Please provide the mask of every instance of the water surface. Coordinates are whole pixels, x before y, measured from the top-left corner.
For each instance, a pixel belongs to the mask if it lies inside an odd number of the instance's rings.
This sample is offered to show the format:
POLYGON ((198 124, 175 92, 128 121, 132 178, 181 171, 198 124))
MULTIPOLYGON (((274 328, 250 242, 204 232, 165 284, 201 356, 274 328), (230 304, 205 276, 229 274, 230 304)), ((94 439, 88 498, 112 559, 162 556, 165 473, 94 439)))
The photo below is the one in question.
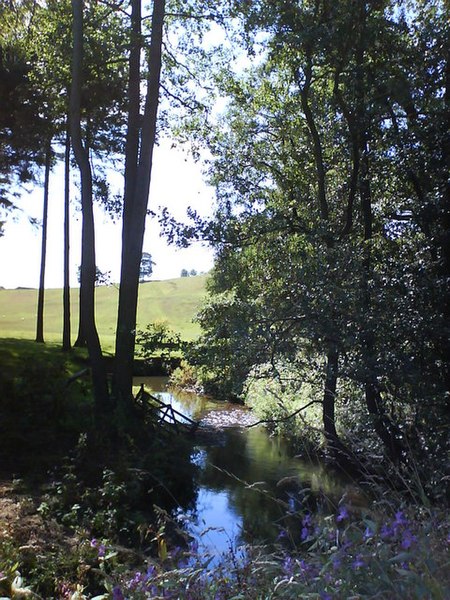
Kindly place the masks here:
POLYGON ((159 397, 166 403, 200 423, 199 428, 193 439, 191 461, 198 466, 196 503, 192 511, 180 513, 188 529, 208 552, 217 555, 246 542, 259 543, 272 543, 288 526, 301 528, 291 515, 297 511, 303 512, 313 510, 317 502, 324 498, 338 498, 343 483, 330 475, 320 463, 314 463, 293 457, 286 443, 278 436, 270 436, 262 426, 248 427, 256 419, 250 411, 237 405, 186 393, 172 393, 167 391, 165 378, 137 378, 136 384, 144 383, 146 389, 159 397), (284 480, 284 487, 279 481, 284 480))

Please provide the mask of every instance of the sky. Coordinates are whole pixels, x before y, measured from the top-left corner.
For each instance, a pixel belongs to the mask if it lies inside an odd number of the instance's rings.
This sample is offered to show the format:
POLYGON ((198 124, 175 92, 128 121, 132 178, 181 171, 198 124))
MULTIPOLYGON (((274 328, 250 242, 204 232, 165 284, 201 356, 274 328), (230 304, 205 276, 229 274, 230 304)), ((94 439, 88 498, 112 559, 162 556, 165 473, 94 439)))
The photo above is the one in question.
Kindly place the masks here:
MULTIPOLYGON (((205 184, 200 165, 194 162, 188 154, 172 146, 171 140, 162 140, 159 146, 155 148, 151 187, 148 207, 155 212, 164 205, 176 219, 186 221, 186 209, 190 206, 204 217, 212 213, 215 192, 205 184)), ((5 226, 5 234, 0 239, 0 287, 9 288, 25 287, 37 288, 39 284, 42 232, 42 228, 31 225, 29 216, 42 220, 43 202, 43 186, 35 186, 30 193, 24 192, 17 202, 21 210, 10 216, 5 226)), ((166 279, 179 277, 182 269, 206 272, 213 266, 213 251, 198 243, 187 249, 179 249, 168 245, 160 235, 157 219, 147 219, 143 251, 151 253, 154 264, 152 280, 166 279)), ((63 284, 63 163, 55 166, 50 178, 48 221, 47 257, 45 283, 45 288, 61 288, 63 284)), ((111 280, 116 283, 120 277, 121 224, 119 219, 115 224, 97 206, 95 212, 96 234, 96 264, 102 272, 111 271, 111 280)), ((77 274, 81 253, 81 213, 73 207, 71 221, 70 261, 71 285, 78 286, 77 274)), ((109 178, 113 185, 121 186, 122 178, 119 173, 111 173, 109 178)))

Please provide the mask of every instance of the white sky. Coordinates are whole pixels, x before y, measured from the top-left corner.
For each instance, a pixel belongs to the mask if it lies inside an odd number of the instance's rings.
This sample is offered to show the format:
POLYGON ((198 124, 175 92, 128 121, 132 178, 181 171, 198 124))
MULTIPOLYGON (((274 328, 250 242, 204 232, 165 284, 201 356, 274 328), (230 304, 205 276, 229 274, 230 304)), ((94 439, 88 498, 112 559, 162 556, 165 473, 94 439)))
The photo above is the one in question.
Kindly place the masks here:
MULTIPOLYGON (((186 220, 186 209, 190 206, 203 216, 211 214, 215 192, 204 183, 200 165, 196 164, 190 156, 175 148, 171 148, 171 141, 163 140, 155 150, 149 204, 149 208, 157 213, 160 206, 167 206, 171 214, 179 220, 186 220)), ((41 244, 41 228, 32 226, 28 219, 29 215, 42 220, 43 188, 38 186, 30 193, 25 192, 17 203, 23 210, 8 218, 5 228, 5 235, 0 238, 0 286, 7 288, 26 287, 39 287, 41 244)), ((207 271, 213 266, 213 255, 210 249, 199 244, 180 250, 168 245, 160 236, 157 220, 148 218, 143 250, 150 253, 155 263, 152 279, 165 279, 179 277, 182 269, 194 269, 199 272, 207 271)), ((63 164, 58 164, 51 173, 49 200, 47 256, 45 288, 60 288, 63 284, 63 164)), ((101 271, 111 271, 112 281, 118 282, 120 272, 121 234, 121 220, 114 224, 98 207, 95 212, 96 226, 96 262, 101 271)), ((77 269, 80 262, 81 214, 73 210, 71 228, 71 258, 70 262, 71 285, 77 286, 77 269)), ((122 177, 113 173, 112 178, 120 186, 122 177)))

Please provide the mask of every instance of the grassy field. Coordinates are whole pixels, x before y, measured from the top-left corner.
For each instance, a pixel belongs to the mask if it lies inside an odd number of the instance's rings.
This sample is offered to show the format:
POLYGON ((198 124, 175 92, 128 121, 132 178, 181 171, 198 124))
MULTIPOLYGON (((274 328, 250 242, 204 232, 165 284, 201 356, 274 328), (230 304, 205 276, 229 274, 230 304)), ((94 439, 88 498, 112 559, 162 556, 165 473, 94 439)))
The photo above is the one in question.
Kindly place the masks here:
MULTIPOLYGON (((137 329, 144 329, 147 323, 157 321, 165 321, 186 340, 194 339, 199 333, 199 326, 191 321, 204 300, 206 275, 145 283, 140 285, 137 329)), ((24 289, 10 290, 0 289, 0 338, 13 338, 34 339, 36 325, 37 289, 24 289)), ((117 314, 118 292, 116 286, 101 286, 96 289, 96 307, 97 325, 103 348, 107 353, 113 350, 117 314)), ((44 324, 44 337, 47 342, 60 342, 62 335, 62 289, 47 289, 45 295, 44 324)), ((72 336, 74 341, 77 333, 78 321, 78 289, 72 289, 71 294, 72 336)))

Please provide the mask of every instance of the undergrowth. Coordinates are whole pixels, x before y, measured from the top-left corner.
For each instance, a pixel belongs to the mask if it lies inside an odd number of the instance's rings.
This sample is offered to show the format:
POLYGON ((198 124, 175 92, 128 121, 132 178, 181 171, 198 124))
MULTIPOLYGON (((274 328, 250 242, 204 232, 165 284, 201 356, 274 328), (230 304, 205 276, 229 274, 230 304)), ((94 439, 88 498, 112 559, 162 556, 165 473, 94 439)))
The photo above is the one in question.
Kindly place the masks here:
POLYGON ((182 544, 175 543, 168 531, 176 526, 164 511, 158 511, 160 523, 147 533, 146 546, 139 552, 129 552, 106 537, 94 537, 86 530, 80 531, 77 545, 62 569, 61 556, 58 573, 55 562, 48 562, 46 577, 31 570, 23 581, 19 572, 21 567, 13 550, 13 540, 2 542, 2 558, 0 562, 0 586, 7 598, 19 597, 17 588, 39 595, 44 582, 53 578, 54 596, 46 589, 45 598, 135 600, 154 598, 230 600, 234 599, 305 598, 328 600, 345 598, 362 599, 445 599, 449 597, 449 524, 443 511, 394 504, 386 501, 361 510, 350 503, 342 503, 334 514, 313 514, 301 511, 295 514, 300 541, 293 545, 291 531, 281 529, 276 544, 269 547, 231 544, 228 551, 219 557, 202 551, 196 541, 185 538, 182 544), (73 572, 67 571, 71 561, 73 572))

